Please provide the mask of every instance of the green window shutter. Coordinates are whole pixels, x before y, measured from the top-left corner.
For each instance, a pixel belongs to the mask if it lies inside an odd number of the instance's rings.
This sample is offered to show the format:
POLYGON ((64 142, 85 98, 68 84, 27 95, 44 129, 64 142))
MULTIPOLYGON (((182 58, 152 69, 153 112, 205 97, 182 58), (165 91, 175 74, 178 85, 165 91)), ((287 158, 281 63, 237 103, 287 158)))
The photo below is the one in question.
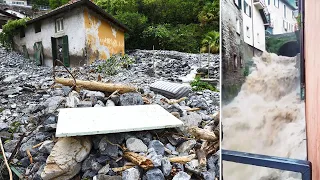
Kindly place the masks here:
POLYGON ((69 51, 68 36, 63 36, 63 41, 62 45, 63 51, 63 61, 65 62, 63 62, 66 67, 69 67, 70 65, 69 51))
POLYGON ((52 37, 51 38, 52 52, 53 65, 54 63, 55 65, 55 62, 57 58, 57 48, 56 39, 52 37))

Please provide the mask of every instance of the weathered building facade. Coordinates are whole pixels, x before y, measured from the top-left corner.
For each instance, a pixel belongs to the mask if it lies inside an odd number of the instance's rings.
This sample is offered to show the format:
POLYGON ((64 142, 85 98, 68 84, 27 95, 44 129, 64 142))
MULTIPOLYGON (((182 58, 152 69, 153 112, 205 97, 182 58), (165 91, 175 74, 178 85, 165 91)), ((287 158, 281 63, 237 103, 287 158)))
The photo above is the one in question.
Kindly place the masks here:
POLYGON ((222 73, 222 99, 226 101, 231 99, 240 89, 243 82, 245 78, 244 73, 245 66, 244 61, 244 47, 243 26, 243 22, 241 8, 241 0, 222 0, 221 5, 221 12, 223 15, 221 18, 221 26, 222 48, 222 73))
POLYGON ((38 65, 52 66, 54 62, 53 59, 59 59, 67 66, 77 66, 90 63, 97 59, 106 59, 112 55, 121 53, 124 54, 124 32, 126 31, 126 27, 89 0, 80 0, 72 3, 67 4, 41 16, 27 22, 27 27, 18 35, 14 37, 14 48, 19 51, 24 53, 32 59, 36 61, 38 65))

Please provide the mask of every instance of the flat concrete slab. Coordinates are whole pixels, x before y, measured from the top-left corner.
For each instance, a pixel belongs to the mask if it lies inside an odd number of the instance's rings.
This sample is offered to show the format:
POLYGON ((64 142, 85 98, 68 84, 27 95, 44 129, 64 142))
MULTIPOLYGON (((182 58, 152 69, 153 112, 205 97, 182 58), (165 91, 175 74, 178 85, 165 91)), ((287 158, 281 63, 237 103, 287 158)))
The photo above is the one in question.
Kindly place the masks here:
POLYGON ((183 122, 174 116, 159 105, 141 105, 137 106, 123 106, 84 108, 72 108, 60 109, 57 126, 56 133, 56 137, 62 137, 79 136, 86 135, 103 134, 123 132, 137 131, 157 129, 170 128, 183 126, 183 122))

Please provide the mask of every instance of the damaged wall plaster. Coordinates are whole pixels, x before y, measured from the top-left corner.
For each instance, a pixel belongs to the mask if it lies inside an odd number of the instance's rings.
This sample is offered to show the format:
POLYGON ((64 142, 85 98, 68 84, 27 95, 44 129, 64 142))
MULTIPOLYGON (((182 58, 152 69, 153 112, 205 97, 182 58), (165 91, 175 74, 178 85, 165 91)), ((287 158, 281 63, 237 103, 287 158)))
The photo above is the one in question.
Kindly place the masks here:
POLYGON ((102 20, 102 18, 97 15, 92 11, 85 8, 84 11, 84 18, 86 34, 86 46, 88 50, 88 57, 90 63, 97 59, 105 59, 109 58, 113 54, 117 54, 121 53, 124 54, 124 32, 117 28, 112 26, 111 24, 106 21, 102 20))

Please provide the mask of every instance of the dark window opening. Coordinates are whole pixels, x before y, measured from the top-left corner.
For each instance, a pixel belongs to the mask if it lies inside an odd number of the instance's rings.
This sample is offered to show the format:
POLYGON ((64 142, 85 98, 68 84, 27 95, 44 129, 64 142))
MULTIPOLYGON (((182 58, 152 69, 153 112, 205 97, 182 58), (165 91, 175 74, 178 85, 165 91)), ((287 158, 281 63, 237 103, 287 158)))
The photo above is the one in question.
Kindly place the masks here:
POLYGON ((234 70, 237 70, 238 66, 238 62, 237 55, 234 55, 234 70))
POLYGON ((35 33, 41 32, 41 23, 37 23, 34 25, 35 31, 35 33))
POLYGON ((26 29, 22 28, 20 30, 20 38, 26 37, 25 36, 25 30, 26 29))

